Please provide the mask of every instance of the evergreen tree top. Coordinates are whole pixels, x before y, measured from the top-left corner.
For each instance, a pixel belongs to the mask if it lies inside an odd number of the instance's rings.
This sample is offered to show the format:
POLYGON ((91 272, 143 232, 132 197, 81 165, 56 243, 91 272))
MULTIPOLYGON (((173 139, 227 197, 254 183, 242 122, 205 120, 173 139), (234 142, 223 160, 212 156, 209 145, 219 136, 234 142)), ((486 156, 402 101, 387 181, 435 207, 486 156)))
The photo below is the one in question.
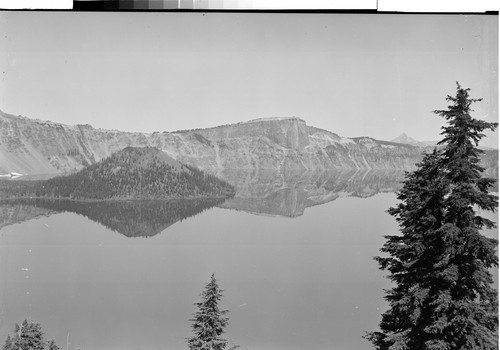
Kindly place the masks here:
POLYGON ((458 81, 457 83, 457 90, 455 98, 449 95, 445 99, 453 103, 449 105, 447 110, 435 110, 434 113, 444 117, 448 122, 449 126, 443 126, 441 134, 445 137, 437 144, 457 144, 470 146, 473 142, 476 147, 480 140, 486 136, 483 131, 488 129, 493 131, 498 125, 498 123, 492 123, 472 118, 470 114, 472 111, 471 104, 482 101, 482 98, 474 99, 469 96, 470 88, 462 88, 458 81))
POLYGON ((54 340, 46 341, 43 334, 40 323, 30 322, 26 319, 20 325, 16 323, 12 336, 9 334, 1 350, 59 350, 61 349, 54 340))
POLYGON ((223 290, 219 288, 214 274, 213 273, 210 280, 206 285, 201 295, 201 301, 194 304, 198 310, 193 314, 193 318, 191 319, 194 335, 188 339, 188 345, 190 349, 195 350, 203 349, 212 350, 225 350, 228 340, 222 337, 224 330, 228 323, 228 318, 224 316, 229 310, 221 310, 218 304, 222 296, 223 290))
POLYGON ((482 100, 470 98, 468 89, 462 88, 458 82, 456 96, 445 98, 451 102, 447 110, 436 110, 435 113, 445 118, 448 124, 442 128, 443 139, 438 143, 444 147, 425 155, 414 172, 407 173, 402 188, 397 197, 401 202, 389 210, 399 224, 401 235, 390 235, 381 250, 390 256, 376 257, 381 269, 389 271, 389 277, 396 285, 386 292, 385 298, 391 307, 383 314, 379 332, 369 332, 366 336, 378 350, 413 349, 436 350, 498 350, 498 306, 497 293, 492 284, 493 280, 490 269, 499 264, 496 254, 497 240, 481 235, 481 229, 495 227, 493 222, 481 216, 477 209, 495 211, 498 206, 498 198, 488 191, 495 180, 482 177, 483 168, 479 166, 480 149, 476 148, 486 129, 494 130, 498 124, 475 119, 470 115, 472 104, 482 100))

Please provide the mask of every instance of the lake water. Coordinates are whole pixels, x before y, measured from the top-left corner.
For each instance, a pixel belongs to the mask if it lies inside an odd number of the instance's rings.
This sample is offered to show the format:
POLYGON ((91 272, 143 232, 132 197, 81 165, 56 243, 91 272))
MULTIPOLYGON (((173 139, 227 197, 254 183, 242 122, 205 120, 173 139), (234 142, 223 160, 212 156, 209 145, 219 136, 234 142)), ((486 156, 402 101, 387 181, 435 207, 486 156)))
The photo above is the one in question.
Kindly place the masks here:
MULTIPOLYGON (((372 348, 362 337, 364 332, 377 329, 381 314, 387 305, 383 299, 383 290, 391 285, 373 259, 384 242, 383 235, 397 232, 396 222, 385 211, 397 202, 394 191, 398 186, 398 175, 378 174, 332 174, 266 181, 259 177, 241 178, 237 197, 224 203, 161 204, 157 202, 73 205, 50 202, 3 206, 0 233, 0 339, 2 343, 15 324, 27 318, 41 323, 47 338, 55 338, 62 347, 89 349, 187 349, 185 338, 191 336, 190 319, 201 291, 213 272, 224 291, 221 307, 230 310, 226 336, 244 349, 256 350, 307 349, 361 350, 372 348)), ((492 229, 487 235, 497 237, 497 231, 492 229)))

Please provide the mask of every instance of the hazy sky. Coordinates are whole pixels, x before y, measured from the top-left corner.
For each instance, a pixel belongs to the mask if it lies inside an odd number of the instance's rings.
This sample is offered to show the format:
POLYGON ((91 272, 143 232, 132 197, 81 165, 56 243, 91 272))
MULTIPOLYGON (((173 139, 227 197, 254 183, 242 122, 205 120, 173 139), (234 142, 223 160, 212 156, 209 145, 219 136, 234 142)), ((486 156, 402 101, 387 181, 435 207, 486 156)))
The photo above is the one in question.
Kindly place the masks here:
MULTIPOLYGON (((0 66, 2 74, 0 85, 0 109, 8 113, 69 124, 88 124, 100 128, 147 132, 209 127, 264 117, 296 116, 315 126, 349 137, 366 135, 385 140, 393 139, 403 132, 418 140, 437 140, 444 120, 433 114, 431 110, 446 108, 446 94, 454 95, 457 81, 470 88, 472 97, 484 97, 483 102, 475 105, 474 116, 490 121, 498 121, 498 17, 467 15, 320 14, 262 13, 128 13, 2 12, 0 16, 0 66)), ((495 133, 484 145, 497 146, 499 137, 495 133)))

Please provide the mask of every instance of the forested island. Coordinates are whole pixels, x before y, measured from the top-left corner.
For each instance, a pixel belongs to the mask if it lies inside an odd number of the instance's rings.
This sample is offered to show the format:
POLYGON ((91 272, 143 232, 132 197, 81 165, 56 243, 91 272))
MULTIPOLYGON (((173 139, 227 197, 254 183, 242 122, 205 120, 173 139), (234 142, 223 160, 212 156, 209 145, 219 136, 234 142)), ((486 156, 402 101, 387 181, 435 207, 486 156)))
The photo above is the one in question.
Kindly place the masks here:
POLYGON ((128 147, 98 162, 70 175, 56 177, 51 179, 30 181, 24 180, 11 181, 7 180, 0 181, 0 197, 4 199, 11 198, 41 198, 83 200, 134 200, 157 199, 190 198, 226 198, 234 195, 235 191, 231 185, 194 167, 178 162, 158 149, 151 147, 128 147))

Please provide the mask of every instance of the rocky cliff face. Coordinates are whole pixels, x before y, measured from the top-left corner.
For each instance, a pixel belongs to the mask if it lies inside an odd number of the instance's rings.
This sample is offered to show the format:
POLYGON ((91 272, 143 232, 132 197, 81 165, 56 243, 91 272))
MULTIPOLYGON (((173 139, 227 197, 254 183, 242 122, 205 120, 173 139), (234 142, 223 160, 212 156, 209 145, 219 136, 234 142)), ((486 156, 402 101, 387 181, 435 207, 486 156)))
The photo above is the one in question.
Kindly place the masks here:
POLYGON ((111 130, 105 130, 95 129, 88 125, 71 126, 6 114, 0 111, 0 173, 7 173, 13 171, 24 174, 37 174, 70 172, 78 170, 128 146, 147 146, 147 135, 139 133, 128 133, 111 130))
MULTIPOLYGON (((10 115, 0 111, 0 174, 14 172, 29 174, 74 172, 128 146, 144 147, 149 146, 158 148, 177 160, 217 175, 222 175, 226 169, 241 169, 256 171, 264 170, 281 173, 325 170, 356 169, 383 169, 410 170, 421 157, 422 149, 415 146, 375 140, 368 137, 348 139, 328 131, 308 126, 300 118, 279 118, 263 119, 206 129, 146 134, 97 129, 87 125, 71 126, 10 115)), ((496 167, 494 163, 486 167, 496 167)))

